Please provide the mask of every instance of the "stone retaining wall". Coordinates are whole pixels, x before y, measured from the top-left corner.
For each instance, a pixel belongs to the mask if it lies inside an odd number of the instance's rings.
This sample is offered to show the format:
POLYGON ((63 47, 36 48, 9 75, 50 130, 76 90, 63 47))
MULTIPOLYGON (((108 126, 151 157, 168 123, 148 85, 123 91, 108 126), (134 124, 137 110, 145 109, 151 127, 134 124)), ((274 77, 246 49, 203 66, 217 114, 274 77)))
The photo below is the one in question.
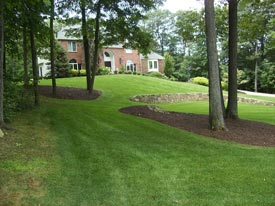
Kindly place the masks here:
MULTIPOLYGON (((157 103, 174 103, 192 101, 208 101, 208 94, 206 93, 185 93, 183 94, 157 94, 143 95, 139 95, 135 96, 130 99, 131 101, 148 103, 152 104, 157 103)), ((266 101, 248 98, 242 97, 238 97, 238 101, 243 103, 256 104, 275 106, 275 102, 266 101)), ((225 100, 227 100, 227 96, 224 96, 225 100)))

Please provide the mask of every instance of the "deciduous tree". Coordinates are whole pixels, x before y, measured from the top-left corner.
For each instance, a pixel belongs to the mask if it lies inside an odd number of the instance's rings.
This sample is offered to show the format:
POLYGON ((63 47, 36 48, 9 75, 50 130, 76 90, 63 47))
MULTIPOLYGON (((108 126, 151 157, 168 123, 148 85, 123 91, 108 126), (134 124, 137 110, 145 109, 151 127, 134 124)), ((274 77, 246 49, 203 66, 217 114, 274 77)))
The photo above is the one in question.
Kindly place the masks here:
POLYGON ((229 53, 228 58, 229 56, 228 73, 228 102, 226 110, 226 117, 234 119, 238 118, 237 87, 237 41, 238 37, 237 26, 237 19, 238 19, 237 15, 238 1, 236 0, 229 0, 229 40, 228 47, 229 53))
POLYGON ((207 53, 209 69, 209 118, 210 128, 213 130, 225 130, 226 128, 224 120, 221 99, 221 92, 219 72, 218 59, 216 40, 216 32, 215 19, 214 0, 205 0, 205 19, 206 31, 207 53))
POLYGON ((54 45, 55 41, 54 34, 54 26, 55 8, 55 4, 54 0, 50 0, 51 5, 50 8, 50 55, 51 69, 52 87, 52 94, 55 98, 56 94, 56 81, 55 64, 54 58, 55 54, 54 45))
POLYGON ((4 78, 3 74, 4 66, 4 1, 0 1, 0 126, 3 125, 4 121, 4 116, 3 103, 4 95, 3 97, 4 91, 4 78))

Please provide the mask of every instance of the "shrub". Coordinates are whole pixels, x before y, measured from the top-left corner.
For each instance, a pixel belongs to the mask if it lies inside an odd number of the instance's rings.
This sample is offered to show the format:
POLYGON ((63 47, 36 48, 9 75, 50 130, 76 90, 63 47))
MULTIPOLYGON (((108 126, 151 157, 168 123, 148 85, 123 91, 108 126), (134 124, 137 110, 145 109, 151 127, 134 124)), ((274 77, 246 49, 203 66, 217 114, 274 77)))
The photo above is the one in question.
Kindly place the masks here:
POLYGON ((125 72, 125 66, 123 64, 119 70, 119 74, 124 74, 125 72))
POLYGON ((174 78, 173 77, 177 79, 178 81, 182 81, 183 82, 188 81, 188 76, 184 70, 182 69, 178 71, 176 71, 174 72, 172 77, 170 78, 174 78))
POLYGON ((193 83, 205 86, 209 86, 208 85, 209 82, 207 78, 203 77, 194 77, 196 78, 192 78, 191 80, 193 83))
POLYGON ((163 78, 164 75, 159 72, 148 72, 148 73, 144 75, 146 76, 152 77, 163 78))
POLYGON ((168 79, 171 81, 178 81, 178 79, 173 76, 172 76, 168 79))
POLYGON ((164 72, 166 76, 170 78, 175 70, 174 67, 174 60, 172 56, 168 53, 165 53, 164 57, 165 57, 164 72))
POLYGON ((79 76, 86 76, 86 70, 80 70, 79 72, 79 76))
POLYGON ((107 75, 111 73, 111 69, 108 67, 99 67, 98 72, 97 70, 97 75, 107 75))
POLYGON ((27 87, 29 88, 24 88, 23 86, 16 82, 12 82, 11 80, 6 80, 5 82, 4 95, 4 118, 6 122, 10 122, 17 112, 22 110, 31 108, 35 105, 33 103, 34 101, 33 90, 32 86, 27 87))
POLYGON ((125 74, 133 74, 133 72, 131 71, 126 71, 125 74))
POLYGON ((70 76, 73 77, 80 76, 78 74, 80 73, 76 70, 70 70, 70 76))
POLYGON ((86 76, 86 70, 70 70, 70 76, 73 77, 82 76, 86 76))
POLYGON ((222 89, 226 91, 228 91, 228 83, 224 82, 220 83, 222 84, 222 89))

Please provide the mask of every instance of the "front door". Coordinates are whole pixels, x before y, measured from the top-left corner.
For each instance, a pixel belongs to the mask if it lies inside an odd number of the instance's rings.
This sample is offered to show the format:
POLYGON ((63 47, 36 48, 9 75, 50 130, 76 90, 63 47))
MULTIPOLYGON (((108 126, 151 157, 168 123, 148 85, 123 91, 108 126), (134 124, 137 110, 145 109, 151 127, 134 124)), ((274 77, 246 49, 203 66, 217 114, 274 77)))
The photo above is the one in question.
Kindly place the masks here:
POLYGON ((111 61, 105 61, 104 63, 105 67, 113 68, 112 67, 111 61))

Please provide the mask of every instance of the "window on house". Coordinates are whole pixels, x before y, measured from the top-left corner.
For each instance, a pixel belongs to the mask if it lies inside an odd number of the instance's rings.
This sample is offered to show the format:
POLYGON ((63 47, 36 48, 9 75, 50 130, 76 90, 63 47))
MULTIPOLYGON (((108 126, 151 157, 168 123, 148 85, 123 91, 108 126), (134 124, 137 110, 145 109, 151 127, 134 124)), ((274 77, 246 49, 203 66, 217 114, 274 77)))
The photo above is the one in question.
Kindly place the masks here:
POLYGON ((136 64, 133 63, 132 60, 127 60, 126 66, 126 70, 129 71, 135 72, 136 70, 136 64))
POLYGON ((125 49, 125 52, 128 53, 132 53, 132 49, 125 49))
POLYGON ((110 57, 110 54, 107 52, 104 53, 105 57, 110 57))
POLYGON ((77 50, 77 46, 75 41, 68 41, 68 52, 76 52, 77 50))
POLYGON ((71 59, 69 62, 70 66, 71 64, 71 69, 74 70, 79 70, 79 65, 75 59, 71 59))
POLYGON ((158 70, 158 60, 148 60, 148 70, 150 71, 154 71, 158 70))

